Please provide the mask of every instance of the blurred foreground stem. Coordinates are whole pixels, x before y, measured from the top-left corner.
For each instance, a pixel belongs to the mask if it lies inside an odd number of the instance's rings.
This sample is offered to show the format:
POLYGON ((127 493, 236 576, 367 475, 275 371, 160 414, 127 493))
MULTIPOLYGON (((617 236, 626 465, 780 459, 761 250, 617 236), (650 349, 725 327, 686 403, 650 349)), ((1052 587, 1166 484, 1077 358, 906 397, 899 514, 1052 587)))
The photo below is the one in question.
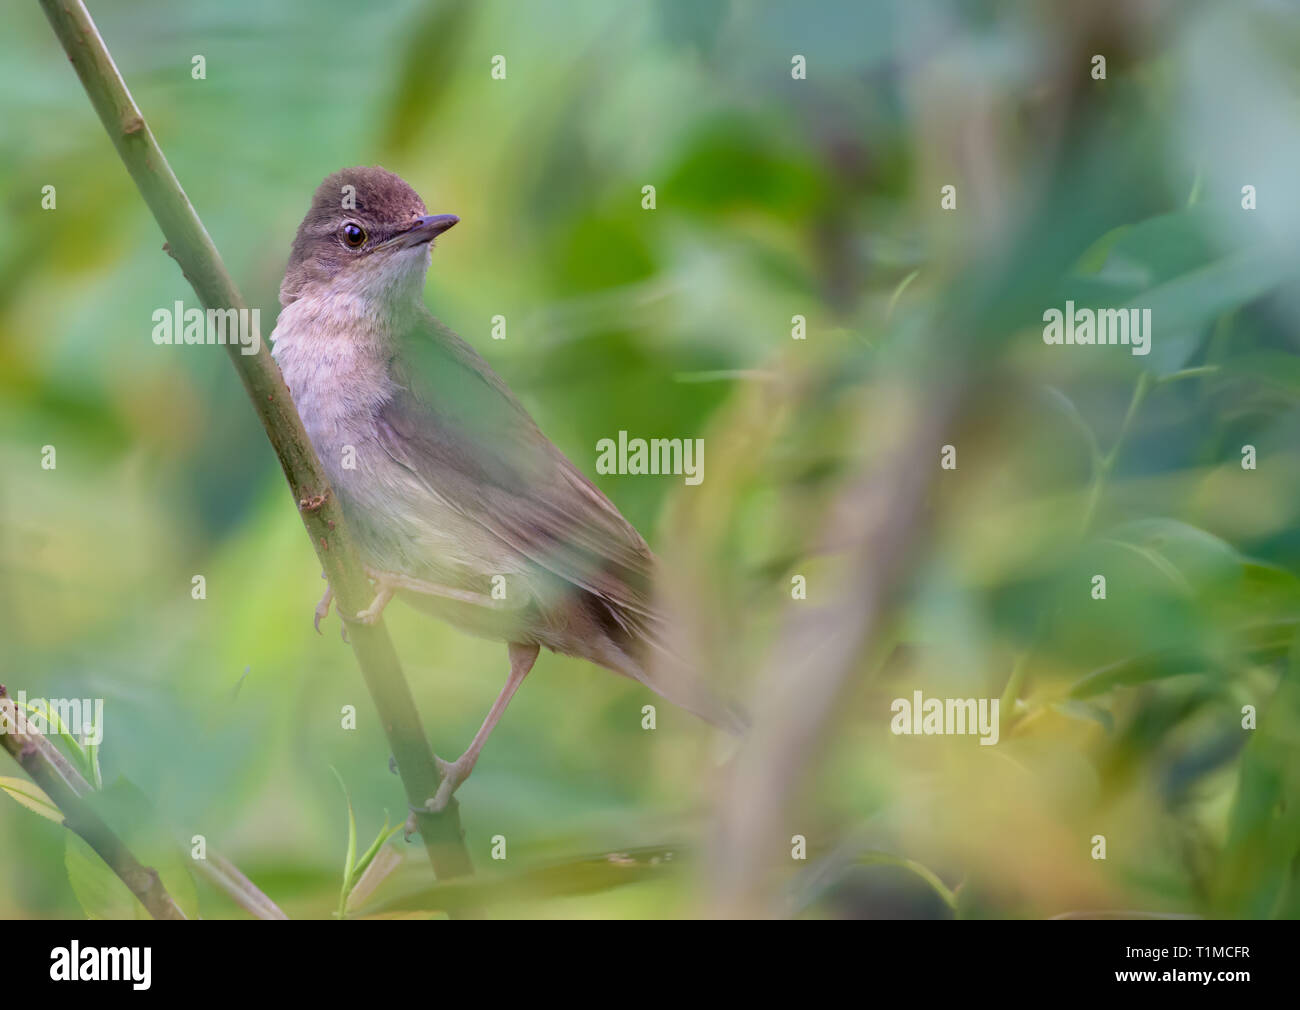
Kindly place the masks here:
MULTIPOLYGON (((142 865, 84 798, 102 788, 102 780, 92 784, 44 734, 18 732, 18 709, 0 684, 0 726, 5 727, 1 742, 63 816, 63 825, 87 842, 154 918, 186 919, 166 890, 154 869, 142 865)), ((193 860, 193 868, 253 916, 259 919, 287 919, 287 915, 230 862, 209 848, 205 858, 193 860)), ((40 713, 53 725, 58 722, 57 714, 48 711, 40 713)), ((59 736, 70 744, 76 742, 71 734, 61 729, 59 736)), ((98 761, 91 761, 95 777, 98 781, 98 761)))
POLYGON ((40 733, 22 731, 16 707, 0 686, 0 744, 8 751, 63 815, 65 826, 83 839, 104 861, 155 919, 182 920, 186 917, 163 885, 157 871, 140 863, 127 846, 82 796, 89 787, 62 754, 40 733))
MULTIPOLYGON (((81 0, 41 0, 41 5, 115 147, 167 240, 164 248, 174 258, 205 308, 246 310, 246 306, 208 234, 169 165, 127 88, 81 0)), ((349 531, 278 369, 259 336, 256 354, 246 354, 238 343, 227 344, 229 354, 279 459, 334 595, 340 614, 355 614, 369 605, 373 595, 349 531)), ((423 803, 437 791, 439 775, 413 699, 389 635, 380 620, 374 625, 350 624, 350 642, 381 719, 410 805, 421 810, 416 816, 434 872, 441 879, 472 873, 454 798, 440 814, 423 813, 423 803)))

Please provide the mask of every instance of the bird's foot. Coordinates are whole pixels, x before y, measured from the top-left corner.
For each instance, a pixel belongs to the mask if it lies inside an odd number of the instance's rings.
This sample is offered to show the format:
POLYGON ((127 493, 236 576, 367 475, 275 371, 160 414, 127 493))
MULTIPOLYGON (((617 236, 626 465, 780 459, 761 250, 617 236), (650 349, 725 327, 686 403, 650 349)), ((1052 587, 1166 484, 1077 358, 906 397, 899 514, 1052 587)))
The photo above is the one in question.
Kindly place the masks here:
POLYGON ((395 588, 391 583, 383 579, 376 579, 376 594, 370 605, 356 615, 356 620, 367 625, 373 625, 379 620, 384 609, 394 596, 395 588))
POLYGON ((445 810, 459 786, 468 778, 473 769, 474 762, 468 753, 453 762, 448 762, 435 755, 435 761, 441 777, 439 786, 434 796, 428 799, 422 807, 410 807, 411 812, 407 819, 404 829, 404 837, 409 841, 411 835, 418 832, 417 814, 426 813, 438 814, 445 810))

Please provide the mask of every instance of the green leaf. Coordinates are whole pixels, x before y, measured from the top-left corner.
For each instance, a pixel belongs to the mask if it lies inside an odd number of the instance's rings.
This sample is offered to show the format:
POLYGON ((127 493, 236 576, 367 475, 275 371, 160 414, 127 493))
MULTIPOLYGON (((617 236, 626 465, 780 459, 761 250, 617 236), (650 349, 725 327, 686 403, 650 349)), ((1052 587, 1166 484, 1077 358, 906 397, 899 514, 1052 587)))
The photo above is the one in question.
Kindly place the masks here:
POLYGON ((1103 267, 1116 243, 1135 226, 1124 224, 1116 227, 1105 233, 1092 244, 1080 257, 1074 268, 1079 274, 1092 275, 1097 274, 1103 267))
POLYGON ((1149 356, 1142 363, 1155 376, 1182 370, 1203 343, 1205 325, 1260 297, 1288 280, 1296 270, 1293 253, 1267 245, 1223 250, 1221 234, 1208 208, 1193 207, 1107 232, 1086 251, 1063 282, 1059 297, 1073 299, 1078 306, 1097 309, 1115 307, 1150 309, 1154 335, 1149 356))
POLYGON ((1073 719, 1098 723, 1108 733, 1113 733, 1115 728, 1114 717, 1110 711, 1097 705, 1077 700, 1066 700, 1066 701, 1051 703, 1049 707, 1058 713, 1073 719))
POLYGON ((1227 542, 1201 529, 1171 518, 1157 517, 1125 523, 1110 530, 1107 540, 1141 556, 1182 592, 1190 596, 1197 596, 1229 586, 1236 588, 1243 580, 1245 559, 1227 542))
POLYGON ((176 844, 171 829, 159 821, 151 802, 136 786, 124 777, 120 777, 103 790, 88 793, 82 798, 114 831, 140 863, 156 870, 164 887, 187 918, 194 919, 199 917, 198 893, 192 876, 190 855, 176 844))
POLYGON ((1104 538, 1099 542, 1119 547, 1132 552, 1149 563, 1157 571, 1167 579, 1179 593, 1188 596, 1192 595, 1191 587, 1176 568, 1156 549, 1111 538, 1104 538))
POLYGON ((1276 351, 1259 351, 1232 357, 1224 363, 1224 375, 1231 377, 1249 378, 1269 384, 1295 397, 1300 397, 1300 356, 1276 351))
POLYGON ((1171 677, 1212 671, 1226 672, 1222 667, 1215 664, 1205 656, 1191 650, 1164 650, 1127 658, 1092 671, 1075 683, 1068 691, 1069 698, 1080 699, 1096 696, 1119 686, 1127 686, 1171 677))
MULTIPOLYGON (((1091 697, 1120 686, 1127 686, 1184 675, 1209 673, 1226 677, 1233 672, 1231 663, 1191 649, 1164 649, 1135 655, 1093 670, 1076 682, 1067 692, 1068 698, 1079 699, 1091 697)), ((1275 661, 1286 652, 1295 638, 1300 624, 1295 617, 1281 620, 1258 621, 1233 630, 1233 653, 1253 663, 1265 663, 1275 661)))
POLYGON ((87 743, 85 749, 88 775, 87 776, 93 788, 97 790, 102 790, 103 786, 102 772, 99 757, 100 744, 96 743, 87 743))
POLYGON ((1287 669, 1275 694, 1259 709, 1257 729, 1240 729, 1249 738, 1242 758, 1240 775, 1229 819, 1228 839, 1215 892, 1221 916, 1235 918, 1273 918, 1295 914, 1300 898, 1296 859, 1300 851, 1300 764, 1295 759, 1295 727, 1300 724, 1300 636, 1295 636, 1287 669))
POLYGON ((575 858, 506 874, 453 879, 397 897, 365 912, 370 915, 403 911, 454 910, 467 907, 476 907, 499 900, 536 900, 596 893, 663 875, 671 871, 682 850, 678 847, 652 846, 619 852, 575 858))
POLYGON ((1156 334, 1171 334, 1183 329, 1208 322, 1227 312, 1257 299, 1275 288, 1294 273, 1295 263, 1275 249, 1265 248, 1244 251, 1173 279, 1131 301, 1129 307, 1150 309, 1156 334))
POLYGON ((1209 236, 1214 234, 1213 221, 1204 210, 1184 210, 1156 216, 1135 224, 1120 225, 1101 236, 1080 257, 1072 273, 1067 276, 1064 297, 1072 298, 1078 305, 1094 308, 1115 307, 1180 276, 1204 267, 1223 254, 1212 243, 1209 236))
POLYGON ((79 771, 87 778, 91 779, 91 764, 83 747, 66 726, 56 711, 49 709, 47 703, 40 698, 24 705, 29 711, 40 716, 64 742, 79 771))
POLYGON ((1122 283, 1135 284, 1146 290, 1202 268, 1223 254, 1211 240, 1216 231, 1209 211, 1193 209, 1155 216, 1127 228, 1121 228, 1108 247, 1104 262, 1097 272, 1100 277, 1122 283))
POLYGON ((355 866, 357 842, 356 821, 349 793, 339 772, 331 767, 345 797, 348 822, 348 838, 341 886, 336 914, 339 919, 345 918, 348 896, 354 882, 353 875, 355 866))
POLYGON ((1242 568, 1242 589, 1243 605, 1254 615, 1271 610, 1279 616, 1295 614, 1300 608, 1300 578, 1281 566, 1249 558, 1244 561, 1242 568))
POLYGON ((65 844, 65 866, 73 892, 87 917, 94 920, 148 919, 149 915, 146 909, 96 852, 79 836, 69 830, 65 844))
POLYGON ((59 824, 63 824, 64 818, 60 810, 38 786, 31 782, 21 778, 0 776, 0 790, 2 790, 23 806, 42 816, 59 824))
MULTIPOLYGON (((363 855, 358 859, 356 854, 357 846, 357 829, 354 811, 350 799, 350 795, 339 772, 331 768, 344 794, 347 805, 348 825, 348 839, 343 876, 336 916, 341 919, 345 917, 353 894, 383 846, 402 829, 403 825, 391 828, 386 813, 383 827, 363 855)), ((379 884, 381 877, 368 883, 367 893, 379 884)), ((390 872, 395 864, 391 864, 385 872, 390 872)))
POLYGON ((403 825, 390 828, 388 818, 386 813, 384 825, 371 845, 356 863, 350 878, 349 893, 354 888, 384 844, 395 836, 402 829, 403 825))
POLYGON ((1062 391, 1052 385, 1044 385, 1044 389, 1047 399, 1065 418, 1071 422, 1081 435, 1088 449, 1090 460, 1095 470, 1101 465, 1103 456, 1094 432, 1073 401, 1062 391))

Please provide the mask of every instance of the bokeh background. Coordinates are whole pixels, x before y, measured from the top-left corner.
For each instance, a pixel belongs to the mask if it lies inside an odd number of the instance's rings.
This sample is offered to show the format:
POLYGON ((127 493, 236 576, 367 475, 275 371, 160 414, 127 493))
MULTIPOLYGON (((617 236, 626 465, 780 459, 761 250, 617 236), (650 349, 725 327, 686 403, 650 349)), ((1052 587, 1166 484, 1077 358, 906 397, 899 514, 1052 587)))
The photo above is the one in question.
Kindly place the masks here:
MULTIPOLYGON (((1293 655, 1300 598, 1300 362, 1296 359, 1300 24, 1290 3, 799 2, 313 2, 101 0, 90 11, 176 173, 269 335, 291 236, 319 179, 346 164, 383 164, 463 223, 439 242, 425 295, 434 312, 487 356, 557 444, 597 482, 664 558, 683 643, 718 686, 779 717, 771 692, 829 684, 833 705, 791 767, 774 838, 729 834, 750 798, 717 770, 730 752, 707 728, 662 702, 655 731, 641 729, 648 691, 581 662, 544 655, 459 794, 468 846, 499 916, 687 916, 717 907, 713 872, 729 846, 755 847, 746 908, 806 916, 1031 917, 1102 912, 1259 917, 1300 915, 1300 667, 1293 655), (890 701, 919 689, 934 697, 1005 697, 1000 742, 890 734, 890 701), (1152 308, 1153 351, 1044 345, 1041 313, 1066 302, 1152 308), (623 429, 641 437, 704 437, 706 479, 595 475, 596 442, 623 429), (789 640, 825 627, 854 644, 848 660, 781 665, 789 640), (876 567, 857 547, 881 530, 893 562, 876 567), (792 835, 807 838, 808 859, 790 859, 792 835), (507 340, 489 339, 494 315, 507 317, 507 340), (957 449, 957 469, 939 468, 943 444, 957 449)), ((222 349, 153 345, 152 311, 192 297, 35 2, 6 5, 0 105, 0 682, 33 696, 105 698, 104 782, 137 798, 182 843, 199 832, 294 917, 334 913, 347 839, 347 785, 362 844, 407 813, 382 732, 335 617, 312 633, 321 576, 273 455, 222 349), (42 446, 57 447, 57 470, 40 468, 42 446)), ((450 758, 466 745, 503 681, 506 652, 394 605, 386 616, 435 748, 450 758)), ((133 914, 130 905, 91 887, 61 828, 0 795, 1 916, 133 914)), ((430 884, 422 848, 395 839, 401 861, 373 902, 430 884)), ((193 899, 208 918, 245 914, 201 880, 193 899)))

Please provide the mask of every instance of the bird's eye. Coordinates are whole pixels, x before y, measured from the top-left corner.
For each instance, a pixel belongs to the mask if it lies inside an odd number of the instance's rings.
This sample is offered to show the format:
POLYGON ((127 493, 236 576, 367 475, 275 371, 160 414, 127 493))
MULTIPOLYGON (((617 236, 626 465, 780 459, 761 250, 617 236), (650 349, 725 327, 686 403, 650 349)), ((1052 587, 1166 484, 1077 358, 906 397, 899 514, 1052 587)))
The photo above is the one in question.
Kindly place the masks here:
POLYGON ((345 245, 350 248, 355 249, 359 248, 367 241, 367 235, 364 229, 355 223, 349 222, 342 226, 340 234, 345 245))

